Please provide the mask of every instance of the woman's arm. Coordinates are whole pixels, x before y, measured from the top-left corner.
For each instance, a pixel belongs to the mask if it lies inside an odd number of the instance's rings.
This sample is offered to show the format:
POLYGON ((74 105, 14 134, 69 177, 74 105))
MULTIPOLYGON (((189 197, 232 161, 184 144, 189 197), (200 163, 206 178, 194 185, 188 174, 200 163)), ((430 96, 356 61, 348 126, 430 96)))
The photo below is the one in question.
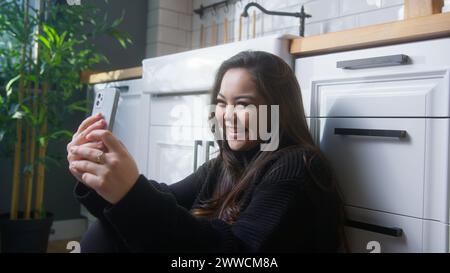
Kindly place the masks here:
MULTIPOLYGON (((193 173, 182 180, 171 185, 168 185, 164 183, 159 183, 153 180, 146 180, 146 182, 152 185, 157 191, 173 195, 178 205, 183 207, 188 210, 190 209, 203 184, 206 179, 210 162, 206 162, 193 173)), ((81 182, 78 182, 75 187, 74 191, 74 195, 77 200, 86 207, 91 214, 100 219, 104 219, 103 210, 111 205, 111 203, 107 201, 93 190, 81 182)))
POLYGON ((102 141, 108 148, 105 161, 101 164, 95 162, 95 150, 83 147, 73 153, 87 159, 73 162, 73 168, 84 174, 82 180, 112 205, 104 209, 103 214, 108 222, 114 227, 131 251, 174 252, 215 252, 236 251, 257 252, 274 249, 266 246, 273 245, 280 237, 288 245, 297 245, 312 238, 316 213, 312 210, 313 204, 312 199, 324 201, 319 205, 326 208, 320 219, 328 219, 333 232, 324 235, 334 237, 334 225, 335 206, 332 198, 321 194, 311 199, 311 191, 307 190, 308 181, 303 160, 303 153, 294 151, 275 163, 261 181, 255 181, 256 187, 252 193, 248 206, 241 212, 237 221, 231 225, 219 220, 200 219, 191 215, 188 210, 178 204, 174 194, 159 190, 142 176, 136 175, 137 171, 129 173, 134 162, 124 147, 109 131, 96 130, 87 135, 88 139, 102 141), (288 238, 281 236, 280 229, 289 227, 292 222, 299 231, 291 230, 288 238), (311 228, 306 231, 299 230, 306 227, 311 228), (305 222, 298 224, 300 220, 305 222))

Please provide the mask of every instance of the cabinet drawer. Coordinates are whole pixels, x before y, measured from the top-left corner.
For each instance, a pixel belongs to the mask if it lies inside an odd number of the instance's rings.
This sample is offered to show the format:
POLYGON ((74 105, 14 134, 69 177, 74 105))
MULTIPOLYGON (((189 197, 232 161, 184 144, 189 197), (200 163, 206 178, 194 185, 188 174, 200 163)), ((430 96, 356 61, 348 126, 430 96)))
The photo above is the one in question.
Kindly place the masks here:
POLYGON ((450 70, 440 70, 442 71, 426 72, 424 71, 412 74, 385 75, 373 77, 351 78, 333 80, 317 81, 312 83, 311 94, 311 116, 316 117, 450 117, 450 85, 450 70))
POLYGON ((309 81, 317 77, 329 76, 338 77, 345 77, 349 75, 363 75, 376 74, 380 71, 386 71, 390 73, 394 73, 407 70, 412 71, 425 66, 430 67, 438 67, 449 66, 450 53, 447 48, 450 48, 450 38, 438 39, 393 45, 376 47, 365 49, 347 51, 308 57, 302 57, 297 59, 295 65, 295 69, 298 75, 305 80, 309 81), (379 64, 371 67, 367 66, 351 67, 354 69, 338 68, 338 62, 353 61, 353 63, 363 62, 376 63, 379 64), (385 58, 385 61, 372 59, 395 55, 403 55, 408 56, 409 60, 403 65, 398 65, 389 58, 385 58))
POLYGON ((312 119, 313 133, 316 139, 320 141, 320 147, 331 162, 346 204, 352 206, 416 217, 423 217, 424 187, 426 142, 426 119, 402 119, 354 118, 331 118, 327 119, 312 119))
POLYGON ((208 106, 210 103, 210 97, 208 94, 198 95, 174 95, 170 94, 165 96, 152 95, 151 98, 150 115, 151 125, 183 126, 197 126, 208 127, 208 106))
POLYGON ((349 246, 351 252, 362 253, 368 253, 372 252, 379 253, 388 253, 397 252, 401 253, 410 252, 423 252, 423 246, 422 236, 423 232, 423 220, 415 218, 363 209, 346 207, 346 214, 348 221, 345 230, 349 246))
POLYGON ((450 38, 446 38, 412 43, 380 47, 301 58, 297 59, 295 65, 295 71, 301 87, 306 114, 312 116, 323 116, 328 113, 322 109, 315 108, 322 95, 320 89, 335 86, 342 91, 337 93, 336 89, 329 96, 337 96, 336 100, 342 104, 334 108, 336 115, 373 116, 449 116, 448 105, 449 100, 448 93, 450 58, 450 52, 446 49, 450 47, 450 38), (388 57, 381 67, 355 67, 361 69, 344 69, 337 66, 338 62, 349 61, 353 63, 370 62, 377 63, 380 59, 373 60, 373 58, 388 57), (360 109, 367 107, 366 111, 358 111, 352 112, 352 108, 346 109, 346 104, 342 100, 346 90, 360 98, 353 101, 362 103, 360 109), (416 105, 414 101, 401 101, 401 91, 405 96, 408 91, 411 95, 427 97, 420 101, 422 112, 425 104, 425 114, 419 111, 412 111, 416 105), (369 94, 365 101, 362 97, 366 96, 366 90, 375 92, 376 96, 390 93, 392 88, 394 98, 390 104, 388 99, 380 102, 378 98, 369 94), (408 56, 409 60, 403 65, 395 65, 389 61, 392 55, 401 55, 408 56), (426 79, 431 80, 435 79, 431 86, 425 87, 417 80, 426 79), (367 83, 380 83, 373 89, 365 84, 367 83), (369 98, 374 99, 371 104, 369 98))
POLYGON ((449 225, 436 221, 415 218, 352 207, 345 207, 347 222, 345 232, 351 252, 364 253, 374 252, 389 253, 396 252, 400 253, 411 252, 427 252, 442 253, 449 252, 449 225))

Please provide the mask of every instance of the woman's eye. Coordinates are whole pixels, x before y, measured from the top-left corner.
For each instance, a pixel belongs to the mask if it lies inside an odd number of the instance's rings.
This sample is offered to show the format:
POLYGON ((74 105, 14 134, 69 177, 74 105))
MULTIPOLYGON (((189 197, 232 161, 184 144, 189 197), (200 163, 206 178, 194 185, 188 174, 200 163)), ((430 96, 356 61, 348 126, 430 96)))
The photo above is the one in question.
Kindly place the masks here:
POLYGON ((246 102, 237 102, 236 105, 244 106, 245 107, 251 104, 248 103, 246 102))
POLYGON ((220 107, 225 107, 226 105, 226 103, 222 101, 217 101, 217 106, 220 107))

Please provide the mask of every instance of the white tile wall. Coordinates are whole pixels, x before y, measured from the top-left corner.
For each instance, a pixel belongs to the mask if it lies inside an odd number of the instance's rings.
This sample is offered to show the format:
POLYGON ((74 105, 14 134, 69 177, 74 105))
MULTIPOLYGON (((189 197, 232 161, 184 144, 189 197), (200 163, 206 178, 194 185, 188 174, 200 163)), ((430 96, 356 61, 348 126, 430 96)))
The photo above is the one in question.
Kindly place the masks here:
POLYGON ((192 10, 192 0, 148 0, 149 4, 147 33, 146 57, 154 57, 188 50, 191 48, 192 40, 192 19, 193 15, 192 10))
MULTIPOLYGON (((228 36, 231 41, 237 41, 239 34, 239 19, 245 5, 250 2, 257 2, 267 9, 280 11, 299 12, 302 4, 306 12, 312 15, 312 18, 306 19, 305 36, 317 35, 331 32, 399 20, 403 19, 403 0, 240 0, 232 1, 228 8, 222 7, 213 12, 206 12, 202 18, 193 13, 193 9, 208 5, 220 0, 149 0, 149 12, 147 42, 147 56, 150 57, 173 53, 200 47, 200 31, 202 24, 204 29, 204 42, 206 47, 215 44, 212 40, 213 22, 217 23, 217 43, 224 43, 224 19, 228 18, 229 28, 228 36)), ((271 16, 261 13, 257 8, 251 8, 248 14, 252 15, 256 10, 256 37, 274 34, 291 34, 298 35, 299 29, 299 20, 295 18, 276 16, 271 16)), ((248 18, 243 18, 242 39, 249 39, 252 35, 252 20, 248 18)), ((446 4, 443 11, 450 10, 450 0, 445 0, 446 4)))
MULTIPOLYGON (((312 15, 312 18, 306 19, 305 32, 305 36, 309 36, 338 31, 352 28, 387 22, 403 19, 403 0, 257 0, 256 1, 267 9, 281 11, 296 12, 300 11, 301 5, 304 5, 306 12, 312 15)), ((199 33, 200 25, 203 24, 206 30, 206 46, 210 46, 210 29, 211 23, 214 18, 223 24, 223 17, 227 15, 233 34, 229 36, 236 41, 238 38, 239 18, 244 6, 248 3, 255 0, 236 1, 225 13, 224 8, 216 10, 217 16, 207 15, 201 19, 195 14, 192 20, 192 48, 198 48, 200 44, 200 37, 199 33)), ((262 13, 254 7, 249 10, 250 16, 255 9, 257 15, 256 26, 256 37, 278 33, 281 34, 291 34, 298 35, 299 31, 299 20, 295 18, 276 16, 270 16, 262 13)), ((243 19, 242 37, 246 39, 250 38, 252 26, 251 19, 243 19)), ((206 0, 193 0, 193 8, 197 8, 202 4, 204 6, 216 1, 206 0)), ((219 40, 221 34, 219 28, 219 40)))

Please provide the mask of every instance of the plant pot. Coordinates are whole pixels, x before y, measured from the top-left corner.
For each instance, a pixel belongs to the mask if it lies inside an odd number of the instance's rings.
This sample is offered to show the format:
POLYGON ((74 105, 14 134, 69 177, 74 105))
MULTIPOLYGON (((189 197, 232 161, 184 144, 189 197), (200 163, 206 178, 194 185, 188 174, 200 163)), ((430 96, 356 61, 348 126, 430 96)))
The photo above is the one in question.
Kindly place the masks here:
POLYGON ((46 253, 47 249, 50 230, 53 220, 53 213, 46 213, 47 217, 43 219, 20 219, 23 217, 23 213, 19 212, 19 218, 16 220, 9 220, 9 214, 0 214, 0 237, 1 253, 46 253))

